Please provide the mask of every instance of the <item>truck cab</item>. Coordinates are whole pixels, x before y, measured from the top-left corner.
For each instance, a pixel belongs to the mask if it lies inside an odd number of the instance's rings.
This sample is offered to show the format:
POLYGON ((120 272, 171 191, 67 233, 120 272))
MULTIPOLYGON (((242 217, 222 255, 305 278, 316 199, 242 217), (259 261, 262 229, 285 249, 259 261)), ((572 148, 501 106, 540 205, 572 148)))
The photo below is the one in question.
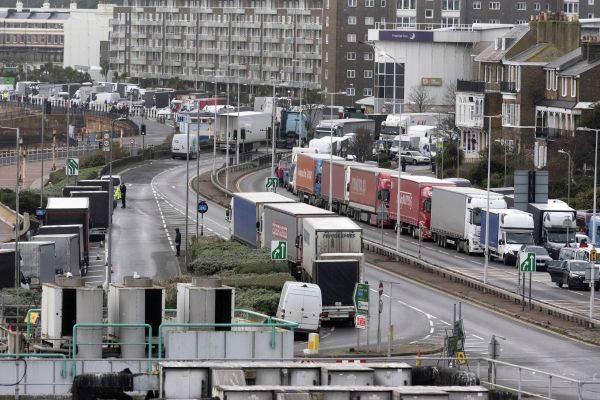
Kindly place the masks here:
MULTIPOLYGON (((489 223, 490 221, 488 245, 491 257, 499 259, 506 265, 514 265, 517 259, 520 249, 524 246, 533 244, 533 238, 534 222, 531 214, 520 210, 512 209, 490 209, 489 223)), ((481 239, 481 245, 485 247, 486 229, 486 222, 487 218, 485 209, 482 212, 481 239)))
POLYGON ((546 248, 550 256, 555 260, 559 258, 560 249, 568 245, 572 245, 576 242, 575 237, 577 231, 576 222, 576 212, 564 202, 560 200, 548 200, 548 203, 530 203, 527 210, 533 214, 535 226, 534 231, 534 239, 536 243, 546 248))

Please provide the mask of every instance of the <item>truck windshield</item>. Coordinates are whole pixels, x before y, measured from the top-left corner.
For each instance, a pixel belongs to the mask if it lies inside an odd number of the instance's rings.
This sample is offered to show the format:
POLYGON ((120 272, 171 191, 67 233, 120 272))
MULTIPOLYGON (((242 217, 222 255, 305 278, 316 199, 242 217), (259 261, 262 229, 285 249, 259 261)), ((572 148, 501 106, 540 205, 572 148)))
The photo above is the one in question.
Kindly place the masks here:
POLYGON ((400 133, 400 128, 396 126, 386 126, 381 128, 381 134, 388 135, 399 135, 400 133))
POLYGON ((533 244, 533 238, 532 233, 524 233, 508 232, 510 233, 506 233, 506 243, 509 244, 533 244))
POLYGON ((590 268, 589 263, 581 261, 570 261, 569 263, 569 267, 571 271, 583 272, 590 268))
POLYGON ((567 235, 567 231, 561 231, 548 231, 547 234, 547 239, 549 242, 558 243, 567 243, 567 239, 569 243, 575 243, 575 237, 576 233, 575 230, 569 231, 568 236, 567 235))

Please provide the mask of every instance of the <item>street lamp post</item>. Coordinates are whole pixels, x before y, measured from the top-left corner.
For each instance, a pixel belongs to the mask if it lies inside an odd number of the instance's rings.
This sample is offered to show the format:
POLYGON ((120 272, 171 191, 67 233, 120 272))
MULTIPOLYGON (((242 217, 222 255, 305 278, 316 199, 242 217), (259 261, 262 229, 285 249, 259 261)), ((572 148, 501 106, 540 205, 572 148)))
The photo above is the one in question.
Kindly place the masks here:
POLYGON ((14 264, 15 272, 15 287, 19 288, 21 283, 20 276, 20 263, 19 240, 20 221, 19 217, 20 199, 19 201, 20 191, 20 185, 21 183, 19 178, 20 172, 20 146, 22 142, 20 135, 20 128, 4 127, 0 127, 1 130, 11 130, 16 132, 16 156, 15 154, 16 167, 15 200, 15 266, 14 264))
POLYGON ((112 226, 113 196, 113 180, 112 173, 113 151, 113 140, 115 123, 118 121, 127 120, 127 118, 121 117, 112 121, 111 126, 109 149, 109 184, 108 209, 108 216, 109 214, 107 232, 107 244, 108 250, 104 286, 107 291, 112 280, 112 226))
POLYGON ((272 99, 271 122, 271 144, 272 148, 271 169, 271 177, 275 177, 275 164, 276 156, 275 158, 276 153, 275 138, 275 125, 276 97, 275 99, 276 93, 276 84, 274 80, 272 83, 272 99))
POLYGON ((40 208, 43 208, 44 180, 44 133, 45 123, 44 118, 45 120, 46 99, 42 97, 42 106, 41 129, 41 173, 40 196, 40 208))
POLYGON ((567 196, 567 204, 571 203, 570 202, 570 198, 571 178, 572 180, 571 173, 572 175, 571 167, 572 163, 571 162, 571 156, 570 152, 563 149, 559 149, 557 153, 564 154, 568 157, 568 175, 567 196))
POLYGON ((324 91, 325 95, 330 94, 330 119, 331 123, 330 128, 330 154, 329 177, 329 211, 332 211, 332 186, 333 176, 332 172, 333 168, 332 164, 333 162, 333 133, 334 129, 333 118, 333 109, 334 95, 342 94, 346 94, 346 92, 330 92, 324 91))

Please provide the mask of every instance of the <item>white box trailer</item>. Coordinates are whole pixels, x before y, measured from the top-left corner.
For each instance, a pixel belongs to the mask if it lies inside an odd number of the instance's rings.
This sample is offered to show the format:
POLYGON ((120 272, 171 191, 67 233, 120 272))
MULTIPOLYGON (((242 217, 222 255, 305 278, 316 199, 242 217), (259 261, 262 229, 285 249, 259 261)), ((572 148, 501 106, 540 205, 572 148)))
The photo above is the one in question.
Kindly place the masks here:
POLYGON ((303 222, 302 239, 302 260, 298 278, 303 281, 317 284, 321 288, 323 309, 322 320, 350 320, 354 319, 353 294, 355 284, 361 280, 362 243, 362 228, 347 217, 318 217, 316 218, 305 218, 303 222))
POLYGON ((299 264, 302 258, 302 243, 301 238, 304 219, 314 217, 338 217, 335 213, 303 203, 291 203, 273 204, 264 205, 261 227, 261 243, 263 248, 269 248, 272 240, 285 240, 287 243, 287 260, 291 265, 296 266, 299 264))
POLYGON ((267 140, 267 134, 272 125, 272 117, 271 113, 252 111, 239 111, 241 112, 228 111, 217 115, 217 145, 220 150, 226 150, 229 144, 229 151, 235 151, 237 143, 243 151, 248 151, 258 144, 267 140), (229 139, 228 141, 225 132, 228 132, 229 139))
MULTIPOLYGON (((19 253, 21 257, 21 272, 25 278, 29 278, 32 285, 37 285, 44 283, 54 282, 54 278, 56 274, 55 261, 55 243, 51 241, 32 241, 28 242, 19 242, 19 253)), ((15 249, 15 242, 11 243, 6 243, 2 245, 1 249, 15 249)))
POLYGON ((47 235, 37 235, 32 237, 32 241, 42 242, 46 242, 50 241, 55 243, 55 267, 57 271, 60 270, 64 273, 71 272, 75 277, 81 275, 80 268, 80 251, 79 236, 75 234, 49 234, 47 235))

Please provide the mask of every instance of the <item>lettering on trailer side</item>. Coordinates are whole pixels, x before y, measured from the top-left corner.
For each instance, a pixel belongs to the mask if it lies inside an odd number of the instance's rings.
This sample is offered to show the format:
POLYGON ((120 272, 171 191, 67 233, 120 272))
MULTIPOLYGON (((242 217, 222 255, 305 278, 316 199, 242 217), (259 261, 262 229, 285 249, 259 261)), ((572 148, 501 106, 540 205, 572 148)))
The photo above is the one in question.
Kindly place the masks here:
POLYGON ((405 192, 401 191, 400 194, 400 204, 404 206, 408 206, 412 208, 412 193, 408 192, 405 192))
POLYGON ((351 192, 354 192, 360 194, 365 194, 367 189, 367 184, 365 179, 358 177, 352 177, 351 182, 351 192))
POLYGON ((274 222, 272 224, 272 234, 274 238, 278 238, 280 239, 287 240, 288 237, 287 226, 274 222))
POLYGON ((300 177, 311 180, 313 176, 313 171, 308 169, 299 169, 297 173, 300 177))
POLYGON ((322 234, 324 238, 355 238, 356 236, 356 232, 326 232, 322 234))

